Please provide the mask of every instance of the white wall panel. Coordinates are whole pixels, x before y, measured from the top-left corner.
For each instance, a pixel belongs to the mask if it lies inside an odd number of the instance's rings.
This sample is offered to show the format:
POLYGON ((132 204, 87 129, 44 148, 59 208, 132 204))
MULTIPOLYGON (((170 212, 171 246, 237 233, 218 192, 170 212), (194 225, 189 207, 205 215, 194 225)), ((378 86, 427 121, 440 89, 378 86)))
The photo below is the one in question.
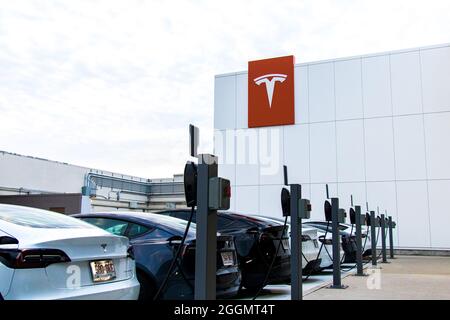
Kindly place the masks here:
POLYGON ((230 76, 217 77, 215 78, 214 95, 214 129, 235 129, 236 103, 236 77, 233 75, 230 76))
POLYGON ((337 141, 337 163, 338 181, 348 182, 353 181, 365 181, 364 145, 364 133, 363 120, 351 120, 347 121, 339 121, 336 123, 337 141))
POLYGON ((448 111, 450 110, 450 91, 449 87, 450 81, 450 47, 442 47, 444 48, 439 48, 421 51, 422 73, 423 99, 425 112, 448 111))
POLYGON ((237 190, 235 185, 231 185, 231 192, 230 207, 229 211, 236 211, 236 204, 237 190))
POLYGON ((214 133, 214 153, 218 158, 219 163, 218 170, 218 175, 229 180, 230 180, 231 185, 235 185, 236 182, 235 177, 235 137, 234 130, 216 130, 214 133))
POLYGON ((335 109, 334 86, 334 70, 333 63, 320 63, 322 64, 310 65, 309 68, 309 110, 310 122, 327 121, 335 120, 335 109))
POLYGON ((428 184, 430 199, 429 197, 431 229, 431 246, 439 248, 450 248, 450 238, 449 234, 450 218, 450 208, 448 199, 450 187, 450 180, 442 180, 440 181, 429 181, 428 184))
POLYGON ((236 212, 237 212, 249 215, 255 214, 259 214, 259 186, 235 186, 236 192, 236 212))
POLYGON ((402 182, 397 182, 398 216, 397 231, 399 239, 399 245, 403 247, 418 247, 425 248, 430 247, 430 236, 427 191, 427 186, 426 181, 406 181, 402 182))
MULTIPOLYGON (((310 199, 312 207, 311 216, 311 220, 323 221, 325 220, 324 211, 324 202, 326 199, 326 188, 325 184, 310 184, 310 192, 311 194, 310 199)), ((330 198, 338 196, 337 188, 337 184, 331 183, 329 186, 329 192, 330 198)), ((331 199, 330 202, 331 204, 331 199)))
POLYGON ((259 151, 258 140, 258 131, 251 129, 240 129, 236 131, 236 186, 247 185, 259 185, 259 162, 258 155, 259 151))
POLYGON ((391 55, 391 70, 392 92, 393 115, 400 115, 416 113, 422 113, 421 90, 421 83, 420 58, 419 51, 396 54, 391 55))
POLYGON ((416 115, 412 116, 408 116, 394 117, 395 156, 396 170, 396 179, 401 180, 422 179, 426 179, 426 166, 425 143, 424 136, 423 119, 422 115, 416 115))
POLYGON ((289 147, 284 149, 285 160, 284 162, 288 169, 289 182, 292 183, 301 183, 299 184, 309 183, 310 179, 309 162, 309 125, 304 125, 286 126, 284 129, 284 144, 289 147))
MULTIPOLYGON (((366 207, 366 187, 365 182, 361 182, 357 183, 338 183, 338 192, 340 203, 340 208, 344 208, 348 211, 351 205, 351 197, 353 194, 354 205, 358 205, 361 206, 362 213, 365 213, 366 207)), ((347 222, 351 221, 350 220, 348 215, 347 222)))
POLYGON ((444 113, 440 114, 425 114, 425 130, 427 154, 428 172, 428 179, 446 179, 450 178, 450 150, 448 140, 450 137, 450 113, 444 113))
POLYGON ((305 123, 309 123, 309 113, 308 94, 309 96, 308 89, 308 66, 301 66, 299 67, 295 67, 294 71, 295 75, 295 79, 294 83, 295 87, 295 124, 305 123))
POLYGON ((335 126, 335 122, 329 123, 316 123, 310 125, 310 148, 311 156, 310 161, 311 173, 311 183, 336 182, 337 178, 336 171, 336 147, 335 126))
POLYGON ((244 74, 238 74, 236 77, 236 128, 241 129, 248 128, 248 74, 246 73, 244 74))
POLYGON ((397 210, 396 195, 395 182, 369 182, 366 184, 367 192, 367 201, 369 205, 369 210, 377 213, 377 209, 379 206, 380 214, 385 214, 386 209, 388 216, 392 216, 395 221, 397 221, 397 210))
POLYGON ((366 177, 367 181, 394 180, 395 176, 394 171, 394 164, 392 118, 378 118, 376 119, 371 119, 365 120, 365 137, 366 159, 366 177))
POLYGON ((283 147, 283 135, 284 125, 279 127, 274 127, 258 129, 259 135, 259 146, 260 180, 260 184, 282 184, 284 180, 283 175, 284 156, 283 147))
POLYGON ((362 59, 363 90, 364 112, 365 118, 369 117, 388 116, 392 115, 392 111, 390 91, 390 81, 389 58, 388 54, 387 55, 379 56, 362 59))
POLYGON ((311 198, 311 186, 310 184, 302 183, 301 185, 302 197, 310 200, 311 198))
POLYGON ((363 118, 362 94, 361 71, 361 58, 343 61, 339 61, 335 63, 335 80, 336 102, 336 120, 363 118))
POLYGON ((282 217, 282 211, 281 206, 280 195, 283 185, 272 185, 260 186, 259 207, 260 214, 266 216, 280 218, 282 217))

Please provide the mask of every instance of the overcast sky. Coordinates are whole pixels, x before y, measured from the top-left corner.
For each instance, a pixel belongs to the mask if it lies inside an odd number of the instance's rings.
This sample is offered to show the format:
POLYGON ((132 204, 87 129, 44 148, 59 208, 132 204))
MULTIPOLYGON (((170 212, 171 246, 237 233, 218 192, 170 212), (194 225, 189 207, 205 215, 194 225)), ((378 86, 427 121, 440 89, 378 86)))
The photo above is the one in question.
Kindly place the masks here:
POLYGON ((109 0, 21 1, 0 0, 0 150, 35 156, 150 178, 169 177, 182 171, 187 155, 187 126, 192 122, 201 128, 202 151, 212 151, 213 106, 214 74, 246 70, 248 60, 292 54, 301 62, 450 42, 450 1, 343 0, 279 1, 203 1, 109 0))

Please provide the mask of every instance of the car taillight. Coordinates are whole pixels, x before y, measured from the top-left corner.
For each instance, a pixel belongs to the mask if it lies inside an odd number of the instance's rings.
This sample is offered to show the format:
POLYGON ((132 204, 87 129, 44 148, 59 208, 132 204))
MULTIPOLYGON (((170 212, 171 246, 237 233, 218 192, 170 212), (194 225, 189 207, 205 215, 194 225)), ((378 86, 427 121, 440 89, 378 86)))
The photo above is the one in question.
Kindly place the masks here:
POLYGON ((71 261, 67 254, 62 251, 58 249, 21 249, 23 250, 15 249, 2 249, 0 252, 0 261, 8 267, 14 269, 21 269, 44 268, 52 264, 58 263, 69 262, 71 261))
POLYGON ((134 250, 133 246, 129 246, 127 250, 127 257, 133 260, 135 260, 134 250))

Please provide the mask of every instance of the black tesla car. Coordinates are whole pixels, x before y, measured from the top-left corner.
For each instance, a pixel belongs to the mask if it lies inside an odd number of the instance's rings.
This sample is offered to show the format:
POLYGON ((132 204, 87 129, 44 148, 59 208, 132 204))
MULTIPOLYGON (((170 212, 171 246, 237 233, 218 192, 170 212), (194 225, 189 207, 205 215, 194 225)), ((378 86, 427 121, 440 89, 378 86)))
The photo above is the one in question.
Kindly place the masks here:
MULTIPOLYGON (((152 299, 163 281, 167 273, 181 240, 187 224, 184 220, 149 213, 123 212, 105 213, 79 214, 73 216, 99 227, 114 234, 128 237, 133 248, 136 264, 137 276, 141 286, 140 299, 145 300, 152 299)), ((164 299, 194 299, 195 252, 195 224, 191 224, 180 259, 161 296, 164 299)), ((217 275, 216 279, 217 297, 222 298, 232 297, 238 293, 241 282, 241 273, 238 267, 236 252, 232 236, 217 236, 217 275)))
MULTIPOLYGON (((218 211, 217 229, 221 234, 234 236, 235 245, 240 269, 242 273, 242 286, 251 291, 255 291, 262 286, 270 265, 273 259, 280 240, 281 239, 280 249, 275 259, 266 284, 278 284, 290 282, 290 255, 289 240, 287 228, 284 230, 281 224, 267 220, 235 213, 218 211)), ((157 213, 182 219, 187 221, 191 212, 187 209, 177 209, 173 210, 166 210, 157 212, 157 213)), ((194 223, 196 218, 194 213, 193 221, 194 223)))

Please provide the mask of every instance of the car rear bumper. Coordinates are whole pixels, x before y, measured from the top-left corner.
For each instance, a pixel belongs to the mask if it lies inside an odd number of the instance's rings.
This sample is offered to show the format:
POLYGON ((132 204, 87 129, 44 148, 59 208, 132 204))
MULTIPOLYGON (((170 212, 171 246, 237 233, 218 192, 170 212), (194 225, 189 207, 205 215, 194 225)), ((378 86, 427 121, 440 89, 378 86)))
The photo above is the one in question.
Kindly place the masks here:
POLYGON ((29 270, 19 270, 24 272, 20 272, 16 270, 9 293, 5 296, 5 300, 136 300, 139 295, 140 286, 138 281, 135 276, 129 279, 120 281, 78 287, 68 288, 55 288, 49 283, 43 269, 31 269, 29 270))

